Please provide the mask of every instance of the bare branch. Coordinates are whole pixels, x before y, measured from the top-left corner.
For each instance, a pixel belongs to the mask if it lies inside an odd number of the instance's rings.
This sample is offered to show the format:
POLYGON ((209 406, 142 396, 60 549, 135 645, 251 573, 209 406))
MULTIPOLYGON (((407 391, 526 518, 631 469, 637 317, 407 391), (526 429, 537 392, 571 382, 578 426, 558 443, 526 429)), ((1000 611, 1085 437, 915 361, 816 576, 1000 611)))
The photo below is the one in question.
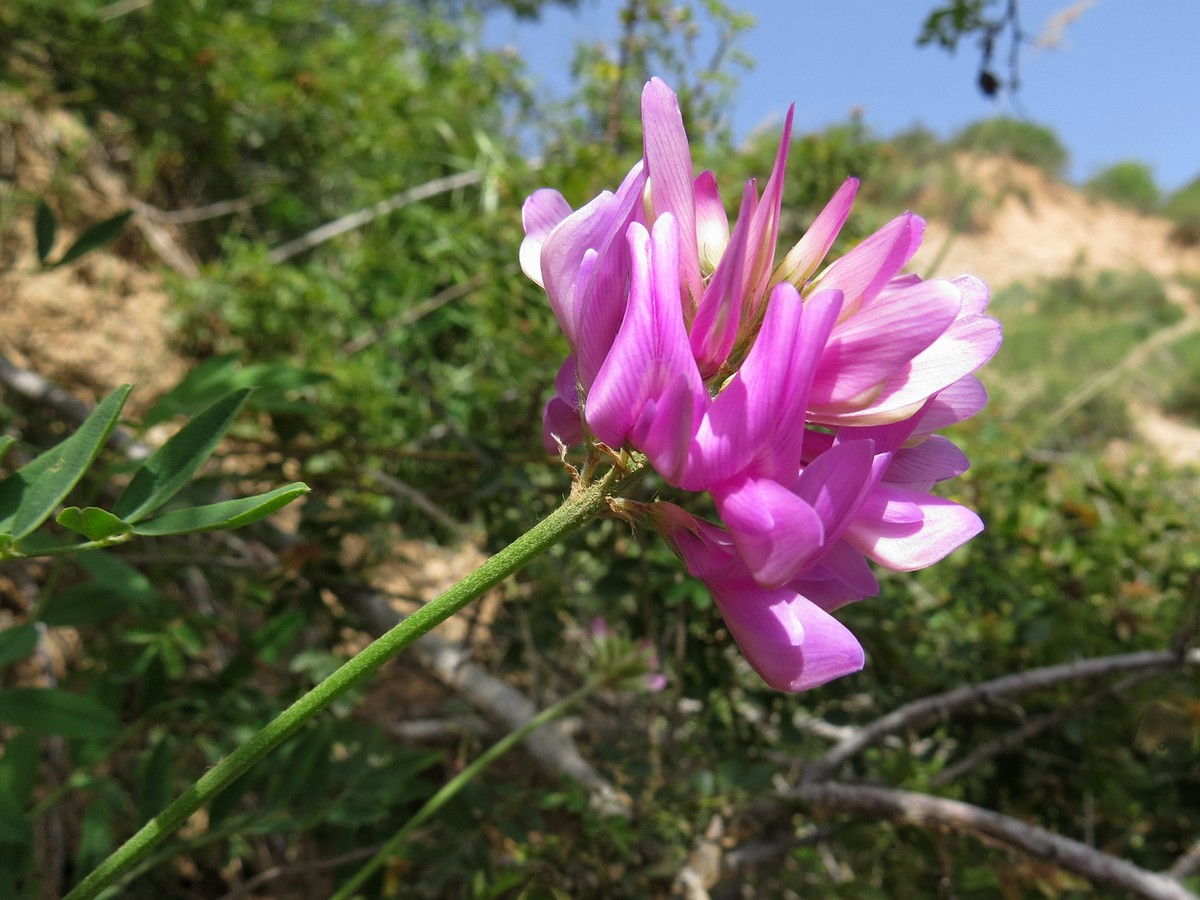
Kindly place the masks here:
POLYGON ((1173 879, 1182 880, 1200 869, 1200 840, 1198 840, 1166 870, 1162 874, 1173 879))
MULTIPOLYGON (((17 366, 0 353, 0 384, 14 391, 25 398, 47 407, 64 418, 82 423, 92 411, 88 405, 76 398, 63 388, 35 373, 17 366)), ((138 461, 148 457, 153 450, 141 442, 128 430, 118 425, 111 433, 108 442, 127 455, 131 460, 138 461)))
POLYGON ((1200 665, 1200 649, 1194 649, 1183 655, 1167 651, 1149 651, 1080 660, 1002 677, 976 685, 970 685, 909 703, 863 727, 857 734, 838 743, 823 756, 805 769, 803 780, 807 783, 828 779, 840 765, 890 735, 905 729, 921 727, 940 718, 947 717, 956 710, 981 702, 994 702, 1000 699, 1049 687, 1064 681, 1087 680, 1125 671, 1164 669, 1186 664, 1200 665))
MULTIPOLYGON (((370 331, 343 344, 342 351, 348 355, 352 355, 369 346, 397 328, 408 326, 441 306, 466 294, 485 283, 488 277, 487 273, 479 273, 462 283, 445 288, 417 305, 408 308, 370 331)), ((509 272, 515 271, 515 267, 510 267, 509 272)))
POLYGON ((282 877, 294 877, 302 874, 321 871, 338 867, 372 857, 382 848, 382 844, 358 848, 330 858, 298 861, 287 865, 274 866, 258 873, 223 896, 219 900, 240 900, 251 895, 263 885, 282 877))
POLYGON ((1158 676, 1158 671, 1136 673, 1115 685, 1107 686, 1075 703, 1026 720, 1018 728, 980 746, 954 764, 935 774, 930 780, 930 786, 941 787, 953 782, 972 769, 999 754, 1026 741, 1042 732, 1058 726, 1068 719, 1081 714, 1108 699, 1118 696, 1131 687, 1158 676))
POLYGON ((323 225, 294 240, 286 242, 271 250, 268 256, 271 261, 277 263, 283 262, 334 238, 363 226, 380 217, 384 216, 413 203, 453 190, 475 184, 482 180, 482 173, 475 171, 468 171, 436 179, 392 196, 371 206, 323 225))
POLYGON ((925 828, 947 828, 971 833, 981 838, 991 840, 1087 878, 1096 884, 1120 890, 1148 900, 1197 900, 1197 896, 1169 877, 1142 869, 1126 861, 1040 827, 970 804, 915 792, 886 788, 830 783, 804 784, 782 796, 828 812, 860 814, 925 828))
POLYGON ((176 225, 198 222, 246 211, 268 199, 268 194, 260 191, 244 197, 211 203, 203 206, 171 211, 163 210, 140 201, 135 204, 138 214, 165 224, 176 225))
MULTIPOLYGON (((538 713, 536 705, 524 694, 469 659, 470 649, 444 640, 435 634, 429 633, 416 640, 413 648, 425 667, 483 713, 507 730, 515 730, 524 725, 538 713)), ((590 792, 594 808, 607 815, 627 817, 631 814, 631 800, 600 775, 581 755, 576 744, 557 723, 550 723, 527 736, 523 741, 527 750, 544 769, 559 776, 566 776, 580 783, 590 792)), ((380 634, 398 624, 403 617, 373 591, 365 587, 361 590, 344 592, 340 598, 369 624, 372 633, 380 634)))

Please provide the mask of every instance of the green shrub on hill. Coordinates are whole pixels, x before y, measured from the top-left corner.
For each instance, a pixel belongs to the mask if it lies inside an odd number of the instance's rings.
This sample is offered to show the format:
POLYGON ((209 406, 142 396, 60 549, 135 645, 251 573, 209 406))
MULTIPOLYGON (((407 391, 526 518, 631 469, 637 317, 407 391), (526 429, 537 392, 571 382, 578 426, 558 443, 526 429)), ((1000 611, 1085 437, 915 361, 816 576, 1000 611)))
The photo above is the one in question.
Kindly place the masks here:
POLYGON ((1200 244, 1200 175, 1171 196, 1164 206, 1164 213, 1174 222, 1174 237, 1180 243, 1186 246, 1194 246, 1200 244))
POLYGON ((1157 210, 1160 200, 1160 193, 1152 171, 1148 165, 1136 160, 1128 160, 1113 164, 1101 170, 1084 185, 1086 193, 1094 199, 1108 200, 1147 213, 1157 210))
POLYGON ((956 149, 979 153, 1010 156, 1015 159, 1034 165, 1053 177, 1061 177, 1069 160, 1069 152, 1050 128, 1021 120, 1007 117, 998 117, 968 125, 951 138, 950 145, 956 149))

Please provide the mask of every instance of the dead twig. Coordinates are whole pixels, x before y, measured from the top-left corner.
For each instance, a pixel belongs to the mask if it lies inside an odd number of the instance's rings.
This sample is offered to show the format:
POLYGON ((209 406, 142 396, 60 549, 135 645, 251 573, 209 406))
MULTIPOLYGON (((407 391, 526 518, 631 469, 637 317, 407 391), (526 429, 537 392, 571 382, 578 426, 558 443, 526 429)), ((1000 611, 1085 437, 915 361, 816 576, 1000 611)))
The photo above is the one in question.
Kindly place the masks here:
POLYGON ((1139 673, 1124 679, 1119 683, 1097 691, 1075 703, 1026 720, 1018 728, 980 746, 957 762, 937 773, 929 780, 932 787, 941 787, 953 782, 981 764, 1045 731, 1058 726, 1068 719, 1083 713, 1104 701, 1118 696, 1129 688, 1158 676, 1158 671, 1139 673))
POLYGON ((907 704, 865 726, 855 735, 841 741, 815 762, 806 767, 803 778, 807 784, 828 779, 840 765, 891 735, 905 729, 916 728, 948 716, 956 710, 981 702, 995 702, 1001 699, 1052 686, 1065 681, 1092 679, 1124 671, 1172 668, 1176 666, 1200 664, 1200 649, 1192 649, 1185 654, 1163 651, 1147 651, 1081 660, 1010 675, 925 698, 907 704))
POLYGON ((1197 896, 1168 876, 1152 872, 1076 841, 1000 813, 962 802, 910 791, 827 782, 820 784, 808 783, 783 793, 783 797, 826 812, 870 816, 919 827, 963 831, 1016 850, 1087 878, 1094 883, 1152 900, 1197 900, 1197 896))
POLYGON ((456 189, 479 183, 484 175, 474 170, 439 178, 399 193, 362 210, 349 214, 319 227, 298 238, 284 243, 270 251, 268 258, 275 263, 281 263, 345 233, 349 232, 413 203, 456 189))

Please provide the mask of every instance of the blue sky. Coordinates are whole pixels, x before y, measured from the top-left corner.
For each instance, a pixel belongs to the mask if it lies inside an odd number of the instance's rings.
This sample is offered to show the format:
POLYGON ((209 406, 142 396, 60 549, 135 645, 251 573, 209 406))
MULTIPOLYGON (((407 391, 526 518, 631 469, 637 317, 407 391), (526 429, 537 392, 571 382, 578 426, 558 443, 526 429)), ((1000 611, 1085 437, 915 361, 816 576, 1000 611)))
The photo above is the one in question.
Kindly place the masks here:
MULTIPOLYGON (((738 45, 755 59, 755 68, 741 76, 732 114, 735 135, 743 136, 757 126, 780 119, 790 102, 796 101, 798 130, 813 130, 846 119, 852 109, 861 107, 869 128, 886 135, 918 122, 945 136, 969 122, 1015 110, 1008 102, 987 100, 974 85, 980 56, 975 42, 965 43, 954 57, 937 47, 916 48, 915 37, 934 0, 907 3, 900 0, 732 0, 731 6, 752 13, 758 21, 738 45)), ((1071 152, 1070 177, 1084 180, 1106 164, 1132 158, 1150 164, 1161 187, 1172 191, 1200 174, 1200 0, 1096 0, 1065 32, 1062 44, 1054 49, 1022 48, 1020 107, 1031 120, 1052 127, 1071 152)), ((489 20, 484 37, 490 45, 515 45, 543 85, 565 84, 575 41, 616 38, 621 0, 584 0, 578 12, 551 11, 537 24, 519 24, 504 16, 489 20)), ((1071 4, 1070 0, 1021 0, 1022 25, 1028 34, 1040 34, 1053 15, 1071 4)))

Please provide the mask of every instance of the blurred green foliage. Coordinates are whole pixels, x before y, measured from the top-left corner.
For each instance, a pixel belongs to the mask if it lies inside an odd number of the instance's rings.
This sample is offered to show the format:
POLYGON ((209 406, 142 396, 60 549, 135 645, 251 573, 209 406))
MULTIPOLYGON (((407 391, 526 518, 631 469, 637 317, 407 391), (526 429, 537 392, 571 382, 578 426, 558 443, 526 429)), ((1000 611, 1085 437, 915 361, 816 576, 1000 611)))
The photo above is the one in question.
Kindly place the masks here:
POLYGON ((1164 205, 1164 214, 1174 222, 1174 237, 1184 246, 1195 246, 1200 244, 1200 175, 1182 187, 1169 198, 1164 205))
POLYGON ((953 136, 951 143, 955 148, 973 152, 1007 156, 1034 165, 1052 176, 1061 176, 1069 160, 1069 152, 1052 130, 1044 126, 1019 119, 1000 116, 968 125, 953 136))
MULTIPOLYGON (((245 196, 248 209, 184 227, 203 268, 199 277, 170 276, 179 350, 197 366, 145 419, 159 427, 253 381, 264 386, 220 453, 251 482, 301 478, 313 486, 290 547, 264 563, 253 531, 245 544, 192 536, 161 541, 155 552, 57 561, 33 572, 39 609, 4 602, 0 686, 11 689, 37 676, 35 647, 48 622, 79 627, 80 644, 58 687, 84 702, 81 728, 53 737, 7 726, 0 764, 0 897, 35 897, 48 881, 34 829, 66 822, 71 851, 56 875, 75 880, 136 826, 351 651, 359 624, 337 599, 380 563, 423 566, 426 554, 400 538, 452 543, 465 528, 492 550, 523 531, 569 491, 569 475, 540 449, 540 408, 566 347, 540 293, 516 268, 521 201, 535 186, 555 184, 575 206, 617 183, 639 152, 636 93, 650 70, 672 73, 702 164, 716 170, 732 213, 745 177, 767 178, 779 136, 767 130, 736 151, 720 132, 732 56, 708 72, 689 55, 701 26, 734 40, 746 19, 719 4, 629 3, 625 50, 591 43, 577 54, 575 87, 561 106, 540 105, 514 56, 482 47, 479 17, 498 5, 532 16, 539 2, 159 1, 107 20, 100 2, 15 0, 0 9, 1 72, 38 105, 69 105, 91 122, 145 202, 174 210, 245 196), (481 181, 410 204, 284 262, 271 257, 280 243, 421 184, 471 170, 481 181), (530 136, 540 142, 540 169, 523 159, 530 136), (383 492, 379 474, 407 488, 383 492)), ((577 737, 587 758, 634 801, 633 820, 604 818, 581 787, 549 781, 524 759, 505 761, 459 796, 370 888, 373 897, 661 896, 714 814, 748 808, 829 747, 805 722, 859 726, 907 701, 1041 664, 1173 645, 1197 613, 1197 496, 1188 474, 1165 469, 1136 442, 1137 404, 1170 396, 1183 405, 1199 379, 1187 343, 1123 375, 1074 408, 1069 400, 1182 315, 1150 274, 1082 274, 998 290, 992 306, 1008 331, 1003 351, 984 374, 993 404, 953 434, 975 466, 950 492, 979 511, 988 529, 959 554, 922 574, 884 577, 882 594, 843 613, 869 651, 866 671, 797 698, 768 691, 740 658, 709 599, 657 537, 604 520, 536 562, 503 590, 503 611, 476 650, 479 660, 545 706, 586 676, 586 625, 599 614, 653 643, 671 680, 658 696, 605 696, 587 705, 577 737)), ((1194 678, 1170 672, 1117 690, 1075 683, 971 711, 868 752, 849 768, 863 780, 927 791, 946 766, 1040 715, 1096 700, 936 790, 1059 830, 1157 871, 1188 847, 1200 816, 1200 699, 1194 678)), ((206 820, 167 841, 124 897, 220 896, 279 866, 286 874, 263 888, 282 896, 323 896, 358 864, 349 854, 379 844, 490 738, 467 727, 430 744, 395 735, 407 715, 430 704, 453 724, 469 710, 404 657, 363 697, 351 697, 216 801, 206 820), (324 860, 328 868, 287 876, 288 864, 324 860)), ((775 826, 821 836, 738 876, 760 896, 938 897, 949 883, 961 896, 1084 896, 1086 883, 967 837, 792 811, 775 826)), ((1067 156, 1054 134, 1027 123, 991 119, 945 142, 918 128, 884 140, 855 120, 792 141, 780 242, 794 242, 847 175, 865 179, 842 248, 929 193, 949 219, 970 208, 972 188, 952 166, 958 149, 1005 153, 1059 173, 1067 156)), ((5 420, 31 444, 52 443, 62 424, 33 405, 5 396, 5 420)), ((200 479, 187 500, 204 502, 216 479, 200 479)), ((107 457, 110 476, 129 465, 107 457)))
POLYGON ((1129 160, 1116 163, 1103 169, 1090 179, 1084 186, 1089 196, 1122 204, 1141 212, 1149 213, 1157 209, 1160 203, 1160 193, 1151 168, 1140 161, 1129 160))

